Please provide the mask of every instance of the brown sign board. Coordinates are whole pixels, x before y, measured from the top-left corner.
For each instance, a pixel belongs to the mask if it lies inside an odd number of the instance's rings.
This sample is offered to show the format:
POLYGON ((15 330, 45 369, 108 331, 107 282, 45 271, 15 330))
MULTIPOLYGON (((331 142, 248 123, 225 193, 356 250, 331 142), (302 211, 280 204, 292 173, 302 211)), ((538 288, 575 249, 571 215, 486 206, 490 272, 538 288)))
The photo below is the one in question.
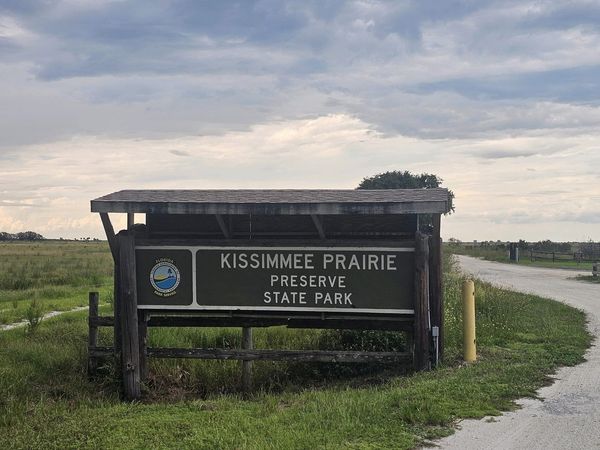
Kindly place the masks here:
POLYGON ((287 311, 293 314, 303 312, 335 312, 414 314, 414 248, 393 247, 220 247, 138 246, 136 250, 137 308, 157 310, 210 310, 287 311))

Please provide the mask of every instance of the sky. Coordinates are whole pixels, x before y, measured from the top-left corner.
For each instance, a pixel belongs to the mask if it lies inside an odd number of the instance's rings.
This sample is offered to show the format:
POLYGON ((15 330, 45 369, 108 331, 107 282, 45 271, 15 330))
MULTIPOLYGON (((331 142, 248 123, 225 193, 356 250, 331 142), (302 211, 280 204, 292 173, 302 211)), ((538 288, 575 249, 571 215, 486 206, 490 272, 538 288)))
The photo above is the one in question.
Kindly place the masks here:
MULTIPOLYGON (((355 188, 364 177, 391 170, 436 173, 455 194, 456 212, 443 220, 442 236, 464 240, 600 240, 600 1, 452 1, 273 1, 182 1, 0 0, 0 231, 14 232, 32 230, 52 238, 104 237, 99 218, 90 212, 89 200, 120 189, 301 188, 355 188)), ((124 223, 119 214, 117 228, 124 223)))

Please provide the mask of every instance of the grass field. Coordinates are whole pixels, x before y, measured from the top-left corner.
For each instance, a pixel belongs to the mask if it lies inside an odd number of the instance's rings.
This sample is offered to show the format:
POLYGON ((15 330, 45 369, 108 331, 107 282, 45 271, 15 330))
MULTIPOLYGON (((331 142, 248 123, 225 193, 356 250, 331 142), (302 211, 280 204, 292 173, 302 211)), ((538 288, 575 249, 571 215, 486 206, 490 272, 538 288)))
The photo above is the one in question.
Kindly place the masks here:
POLYGON ((518 263, 509 260, 507 249, 498 249, 487 247, 476 247, 460 245, 444 245, 445 250, 453 254, 458 254, 481 258, 486 260, 506 263, 523 265, 539 267, 569 269, 585 271, 591 271, 593 262, 578 262, 564 259, 553 262, 552 260, 538 259, 532 261, 527 252, 522 253, 518 263))
POLYGON ((100 291, 103 299, 110 301, 112 288, 112 260, 106 242, 44 241, 42 242, 18 242, 0 243, 0 324, 11 323, 24 319, 31 302, 35 301, 43 311, 64 310, 87 305, 87 291, 92 290, 100 291))
MULTIPOLYGON (((177 360, 150 360, 150 373, 143 402, 131 404, 120 402, 110 365, 104 366, 98 379, 90 383, 86 376, 87 321, 85 312, 70 313, 44 322, 32 333, 22 329, 0 332, 0 448, 22 449, 105 448, 203 448, 294 449, 317 448, 409 448, 452 432, 454 423, 460 418, 492 415, 514 407, 513 399, 533 395, 557 366, 580 363, 590 342, 583 313, 562 304, 477 283, 477 318, 479 362, 468 366, 460 364, 461 338, 460 276, 450 271, 446 277, 446 366, 428 373, 405 374, 397 368, 333 364, 269 362, 255 363, 256 391, 247 401, 239 395, 240 369, 237 362, 177 360)), ((343 333, 315 330, 294 330, 278 327, 255 330, 256 347, 401 349, 405 340, 392 333, 343 333)), ((242 335, 238 329, 150 329, 150 345, 226 347, 238 346, 242 335)), ((74 242, 66 245, 81 262, 72 266, 73 282, 61 285, 69 295, 52 300, 60 305, 69 305, 76 292, 89 290, 92 286, 74 274, 96 250, 109 258, 99 282, 102 286, 109 280, 110 260, 105 247, 85 247, 90 255, 80 255, 74 242)), ((26 287, 47 302, 42 281, 26 287)), ((46 250, 69 260, 58 245, 46 250)), ((101 343, 110 344, 110 331, 103 329, 101 343)), ((102 313, 110 315, 110 305, 103 304, 102 313)), ((21 253, 34 251, 22 246, 21 253)))

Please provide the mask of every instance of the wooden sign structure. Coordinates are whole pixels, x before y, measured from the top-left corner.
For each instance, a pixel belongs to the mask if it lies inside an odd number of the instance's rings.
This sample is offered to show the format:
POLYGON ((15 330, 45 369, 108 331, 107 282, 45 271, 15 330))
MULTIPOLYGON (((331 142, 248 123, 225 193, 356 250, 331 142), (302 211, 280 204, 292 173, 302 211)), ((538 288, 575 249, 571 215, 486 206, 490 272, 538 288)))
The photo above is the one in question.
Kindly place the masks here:
POLYGON ((114 324, 115 345, 109 349, 97 348, 90 333, 90 356, 113 353, 120 363, 125 397, 132 400, 140 397, 140 383, 147 374, 147 357, 171 357, 213 359, 238 359, 244 362, 244 386, 249 385, 251 361, 260 359, 355 362, 411 360, 417 370, 427 369, 443 355, 443 308, 440 225, 442 215, 452 208, 447 189, 385 190, 130 190, 117 192, 91 201, 91 210, 100 214, 115 264, 115 321, 90 318, 90 326, 114 324), (252 349, 251 328, 276 325, 301 328, 331 328, 393 330, 407 332, 413 344, 410 353, 252 349), (172 349, 148 348, 146 344, 147 328, 156 326, 243 327, 243 349, 172 349), (127 213, 127 229, 115 234, 108 213, 127 213), (418 228, 425 218, 432 225, 425 234, 418 228), (134 214, 145 214, 145 224, 134 224, 134 214))

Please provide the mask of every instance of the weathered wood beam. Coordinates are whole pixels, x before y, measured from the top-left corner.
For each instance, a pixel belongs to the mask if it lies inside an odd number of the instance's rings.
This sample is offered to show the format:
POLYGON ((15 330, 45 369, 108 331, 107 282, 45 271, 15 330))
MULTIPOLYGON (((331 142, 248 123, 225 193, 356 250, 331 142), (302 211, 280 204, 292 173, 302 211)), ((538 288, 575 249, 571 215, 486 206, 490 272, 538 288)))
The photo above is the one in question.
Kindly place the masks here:
POLYGON ((89 347, 88 349, 88 353, 90 357, 98 358, 103 357, 111 357, 114 353, 114 348, 112 347, 89 347))
MULTIPOLYGON (((192 316, 185 317, 179 316, 172 317, 166 316, 161 317, 155 316, 147 321, 146 325, 152 327, 187 327, 191 326, 210 327, 218 326, 229 327, 265 327, 281 325, 285 325, 289 328, 327 328, 350 329, 384 330, 412 331, 412 317, 396 318, 364 319, 357 319, 356 317, 315 319, 264 317, 228 317, 192 316)), ((112 327, 116 324, 114 317, 104 316, 99 316, 95 318, 89 317, 88 322, 90 326, 101 327, 112 327)))
POLYGON ((411 361, 412 357, 411 353, 389 352, 334 351, 310 350, 283 350, 251 349, 223 349, 171 348, 148 348, 148 356, 158 358, 180 358, 237 360, 248 361, 261 360, 321 362, 343 362, 348 363, 357 362, 406 362, 411 361))
POLYGON ((417 232, 415 246, 415 303, 414 308, 415 312, 414 335, 414 364, 416 370, 426 370, 430 368, 430 335, 431 325, 429 299, 429 240, 427 235, 417 232))
POLYGON ((136 283, 135 246, 133 235, 122 231, 119 235, 120 271, 120 284, 119 288, 121 317, 120 316, 121 330, 121 369, 124 395, 127 400, 135 400, 141 398, 141 387, 138 320, 136 283))
POLYGON ((109 217, 108 213, 99 213, 107 238, 113 259, 115 263, 118 261, 118 243, 115 234, 114 229, 109 217))
POLYGON ((325 240, 326 236, 323 225, 319 216, 315 214, 311 214, 311 217, 319 235, 320 239, 325 240))
MULTIPOLYGON (((259 246, 267 248, 281 246, 298 246, 298 240, 284 237, 273 239, 257 239, 253 240, 245 239, 241 239, 231 242, 213 238, 203 239, 179 237, 175 238, 171 237, 153 237, 151 238, 142 238, 136 239, 136 245, 141 246, 157 246, 161 245, 182 246, 211 246, 209 245, 238 247, 247 246, 259 246)), ((382 239, 372 240, 368 242, 368 247, 400 247, 409 248, 414 247, 414 232, 410 234, 410 241, 408 234, 401 234, 400 237, 407 239, 399 239, 392 237, 389 239, 382 239)), ((333 247, 365 246, 365 240, 361 239, 328 239, 327 245, 333 247)), ((320 246, 324 243, 320 240, 315 238, 303 240, 302 244, 308 246, 320 246)))
POLYGON ((114 333, 114 354, 116 367, 121 367, 121 361, 122 336, 121 329, 121 303, 120 284, 121 274, 119 260, 114 264, 113 277, 113 300, 114 322, 113 335, 114 333))
POLYGON ((280 204, 268 203, 241 204, 219 203, 163 202, 126 201, 92 200, 92 212, 127 212, 161 214, 208 214, 241 215, 247 214, 260 215, 308 215, 312 214, 323 215, 336 214, 349 215, 364 214, 368 215, 387 214, 417 214, 444 213, 448 212, 448 201, 426 201, 397 203, 393 202, 385 203, 347 202, 339 203, 335 202, 317 203, 284 203, 280 204))
POLYGON ((231 234, 228 226, 225 222, 222 215, 220 214, 215 214, 215 217, 219 226, 221 230, 221 231, 226 239, 230 239, 231 238, 231 234))
POLYGON ((442 242, 440 234, 441 228, 441 215, 437 214, 432 216, 433 222, 433 226, 432 235, 430 241, 430 253, 429 258, 430 284, 429 288, 432 326, 437 326, 439 330, 438 345, 438 360, 442 362, 444 349, 443 345, 444 335, 444 325, 443 321, 444 313, 443 295, 442 246, 442 242))
POLYGON ((129 231, 134 224, 135 222, 135 214, 133 213, 127 213, 127 228, 129 231))
POLYGON ((335 319, 293 319, 277 317, 204 317, 190 316, 186 317, 180 316, 171 317, 167 316, 151 316, 147 325, 151 327, 252 327, 256 328, 260 327, 279 326, 283 325, 292 328, 335 329, 357 329, 403 331, 413 331, 413 317, 390 319, 355 320, 357 318, 335 319))
POLYGON ((92 317, 91 314, 88 320, 90 326, 101 327, 113 327, 115 323, 115 321, 114 317, 104 316, 102 316, 92 317))

